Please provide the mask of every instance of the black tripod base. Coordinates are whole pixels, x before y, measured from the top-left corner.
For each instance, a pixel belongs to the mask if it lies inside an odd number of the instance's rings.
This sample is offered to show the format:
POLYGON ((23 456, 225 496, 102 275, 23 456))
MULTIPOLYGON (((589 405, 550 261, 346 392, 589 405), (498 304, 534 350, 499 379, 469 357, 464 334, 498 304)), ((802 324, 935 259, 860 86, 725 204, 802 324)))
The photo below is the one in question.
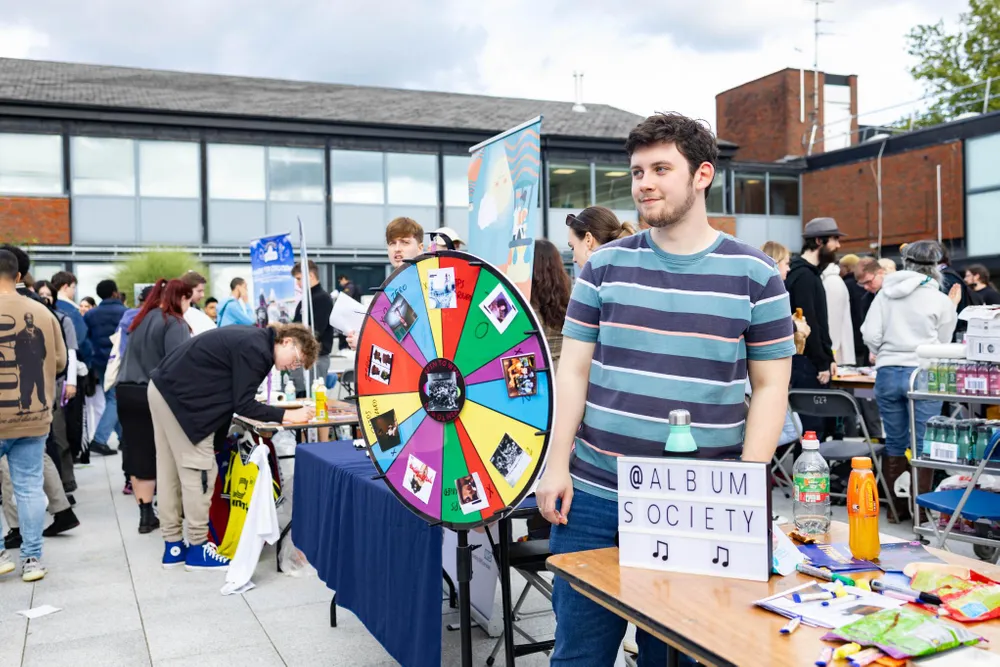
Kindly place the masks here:
POLYGON ((471 613, 470 584, 472 577, 472 552, 478 545, 470 546, 468 540, 468 531, 462 530, 457 533, 456 562, 460 620, 462 667, 472 667, 473 662, 472 651, 472 624, 471 613))

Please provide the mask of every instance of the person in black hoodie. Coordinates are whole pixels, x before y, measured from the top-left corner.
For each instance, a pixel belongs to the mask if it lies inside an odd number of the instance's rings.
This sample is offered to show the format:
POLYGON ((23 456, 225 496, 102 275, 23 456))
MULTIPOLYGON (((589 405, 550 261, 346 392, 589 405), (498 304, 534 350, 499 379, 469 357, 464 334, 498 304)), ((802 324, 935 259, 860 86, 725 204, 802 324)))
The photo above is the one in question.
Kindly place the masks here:
POLYGON ((284 370, 313 365, 319 346, 311 331, 298 324, 273 324, 268 328, 234 326, 216 329, 198 335, 170 351, 150 374, 147 393, 153 427, 156 455, 156 476, 161 534, 166 542, 162 565, 169 568, 183 565, 188 570, 210 569, 228 566, 229 559, 217 553, 216 546, 208 541, 209 510, 218 472, 214 450, 215 433, 229 428, 234 413, 264 422, 304 423, 312 419, 314 411, 310 406, 288 411, 256 401, 257 390, 273 367, 284 370), (190 547, 183 542, 183 524, 186 519, 190 547))
MULTIPOLYGON (((316 337, 321 345, 312 378, 325 381, 329 371, 330 361, 334 338, 334 330, 330 323, 330 318, 333 308, 333 298, 323 287, 318 278, 318 266, 310 259, 308 264, 312 326, 316 337)), ((298 397, 307 397, 309 388, 305 387, 303 370, 299 370, 291 374, 298 397)), ((292 274, 305 294, 305 287, 302 283, 301 266, 298 262, 292 270, 292 274)), ((302 302, 297 307, 292 322, 302 323, 302 302)))
MULTIPOLYGON (((804 354, 793 356, 792 387, 802 389, 817 389, 827 387, 836 371, 829 326, 826 296, 821 277, 822 270, 836 259, 836 252, 840 246, 839 238, 844 235, 839 229, 834 218, 815 218, 805 225, 803 236, 803 247, 801 255, 793 259, 785 285, 789 295, 792 312, 801 309, 804 317, 811 330, 805 344, 804 354)), ((803 429, 816 432, 821 441, 825 433, 822 420, 803 416, 803 429)))

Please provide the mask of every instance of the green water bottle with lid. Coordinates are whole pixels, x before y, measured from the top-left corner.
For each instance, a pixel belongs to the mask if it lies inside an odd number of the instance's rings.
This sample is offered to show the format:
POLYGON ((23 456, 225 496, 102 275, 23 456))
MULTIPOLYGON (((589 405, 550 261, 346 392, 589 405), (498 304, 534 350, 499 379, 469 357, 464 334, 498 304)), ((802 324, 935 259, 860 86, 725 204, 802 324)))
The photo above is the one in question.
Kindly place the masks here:
POLYGON ((698 449, 691 432, 691 415, 686 409, 676 409, 669 412, 669 434, 664 447, 664 456, 681 457, 694 457, 698 449))

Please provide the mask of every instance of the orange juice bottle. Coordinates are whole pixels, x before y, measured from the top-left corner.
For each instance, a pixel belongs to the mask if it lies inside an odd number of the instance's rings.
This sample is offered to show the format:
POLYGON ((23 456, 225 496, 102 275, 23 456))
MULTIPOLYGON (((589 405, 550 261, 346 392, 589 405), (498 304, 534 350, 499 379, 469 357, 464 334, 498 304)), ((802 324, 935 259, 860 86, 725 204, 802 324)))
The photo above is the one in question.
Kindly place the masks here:
POLYGON ((852 470, 848 483, 847 502, 849 518, 849 544, 853 557, 867 561, 877 558, 880 552, 880 541, 878 525, 879 513, 879 500, 876 479, 872 470, 872 460, 868 457, 853 457, 852 462, 852 470))

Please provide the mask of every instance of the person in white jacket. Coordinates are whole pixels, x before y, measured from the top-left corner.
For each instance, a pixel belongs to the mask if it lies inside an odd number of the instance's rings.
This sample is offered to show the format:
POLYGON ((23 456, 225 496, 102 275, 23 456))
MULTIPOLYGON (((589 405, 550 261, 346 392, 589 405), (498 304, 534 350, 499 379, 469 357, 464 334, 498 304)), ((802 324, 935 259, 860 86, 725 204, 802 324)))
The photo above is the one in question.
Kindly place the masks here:
POLYGON ((823 287, 826 294, 829 323, 829 329, 835 360, 838 367, 852 364, 856 361, 855 352, 853 323, 850 304, 850 296, 847 286, 840 274, 840 268, 838 264, 832 263, 825 268, 821 275, 823 287))
MULTIPOLYGON (((911 376, 919 364, 916 349, 920 345, 950 342, 957 323, 955 303, 939 288, 941 277, 938 267, 942 254, 940 247, 934 241, 919 241, 906 246, 903 255, 903 270, 885 276, 881 289, 875 297, 861 330, 864 341, 874 355, 877 370, 875 394, 885 428, 886 450, 882 460, 882 472, 891 490, 895 480, 909 469, 905 454, 910 442, 909 411, 907 396, 911 376)), ((922 442, 927 419, 941 412, 941 401, 914 401, 916 442, 922 442)), ((907 502, 894 496, 891 500, 902 521, 909 516, 907 502)), ((922 475, 917 487, 924 486, 926 481, 922 475)))

